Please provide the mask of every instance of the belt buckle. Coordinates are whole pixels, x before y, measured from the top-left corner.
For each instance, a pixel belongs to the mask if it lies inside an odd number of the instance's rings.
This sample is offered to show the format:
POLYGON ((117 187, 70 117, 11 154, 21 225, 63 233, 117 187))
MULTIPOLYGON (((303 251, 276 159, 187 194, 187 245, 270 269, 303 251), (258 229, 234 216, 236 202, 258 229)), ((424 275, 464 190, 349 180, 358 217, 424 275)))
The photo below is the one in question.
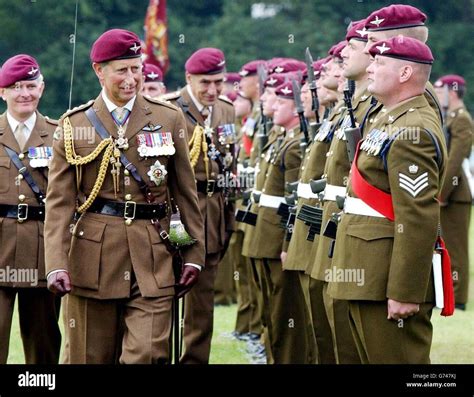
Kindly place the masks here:
POLYGON ((206 192, 209 198, 213 196, 216 182, 215 180, 207 180, 206 191, 206 192))
POLYGON ((123 217, 124 217, 127 223, 127 220, 129 225, 134 218, 135 220, 136 211, 136 202, 132 201, 126 201, 125 204, 123 217), (129 211, 132 211, 132 214, 130 215, 129 211))
POLYGON ((28 216, 28 204, 24 203, 19 203, 18 205, 17 216, 17 220, 20 224, 21 223, 26 220, 27 220, 28 216))

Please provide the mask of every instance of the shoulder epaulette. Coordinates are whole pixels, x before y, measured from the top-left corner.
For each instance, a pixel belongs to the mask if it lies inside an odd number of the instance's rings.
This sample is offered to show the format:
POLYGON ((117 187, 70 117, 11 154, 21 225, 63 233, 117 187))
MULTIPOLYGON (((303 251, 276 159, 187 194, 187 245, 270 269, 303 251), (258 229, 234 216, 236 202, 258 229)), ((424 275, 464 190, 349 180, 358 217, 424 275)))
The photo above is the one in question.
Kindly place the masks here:
POLYGON ((57 126, 58 126, 59 122, 58 120, 52 119, 47 116, 44 116, 46 122, 52 125, 57 126))
POLYGON ((227 96, 223 95, 219 95, 218 99, 222 100, 222 101, 227 103, 231 105, 233 105, 233 103, 227 96))
POLYGON ((180 91, 173 91, 175 92, 166 93, 162 95, 161 95, 157 98, 163 101, 175 100, 175 99, 179 98, 180 94, 180 91))
POLYGON ((169 108, 174 110, 178 110, 179 109, 168 100, 163 99, 163 97, 161 96, 157 98, 153 98, 146 96, 144 96, 144 99, 151 103, 165 106, 169 108))
POLYGON ((86 103, 73 108, 65 112, 61 117, 61 119, 65 117, 68 117, 78 112, 86 109, 90 107, 94 102, 94 100, 91 100, 86 103))

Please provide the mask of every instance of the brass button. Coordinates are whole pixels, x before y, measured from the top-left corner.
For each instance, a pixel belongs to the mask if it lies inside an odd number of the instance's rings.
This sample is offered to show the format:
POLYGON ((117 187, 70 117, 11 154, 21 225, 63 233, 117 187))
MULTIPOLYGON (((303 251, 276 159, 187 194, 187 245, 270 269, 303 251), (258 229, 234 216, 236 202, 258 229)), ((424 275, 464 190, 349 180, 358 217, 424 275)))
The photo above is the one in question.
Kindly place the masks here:
POLYGON ((128 201, 132 199, 132 195, 130 194, 126 194, 125 197, 126 200, 128 201))
POLYGON ((132 224, 132 219, 126 219, 125 222, 126 225, 128 226, 132 224))
POLYGON ((24 153, 20 153, 18 156, 20 160, 23 160, 25 156, 24 153))
POLYGON ((24 178, 22 174, 19 174, 18 176, 18 180, 23 180, 24 178))
POLYGON ((84 235, 84 231, 80 231, 78 234, 80 235, 78 236, 83 236, 84 235))
POLYGON ((23 202, 25 199, 26 198, 25 195, 21 194, 20 194, 18 198, 20 201, 21 202, 23 202))

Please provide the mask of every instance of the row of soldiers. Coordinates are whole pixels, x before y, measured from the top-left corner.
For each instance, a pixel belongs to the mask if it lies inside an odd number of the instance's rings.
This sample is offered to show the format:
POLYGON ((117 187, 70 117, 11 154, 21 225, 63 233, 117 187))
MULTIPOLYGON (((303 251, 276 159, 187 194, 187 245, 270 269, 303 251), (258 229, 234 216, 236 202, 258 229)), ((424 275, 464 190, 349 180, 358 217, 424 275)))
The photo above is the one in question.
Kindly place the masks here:
MULTIPOLYGON (((393 5, 375 11, 365 19, 351 24, 344 40, 331 48, 327 57, 310 65, 292 59, 249 62, 240 70, 241 84, 234 103, 237 117, 242 119, 240 154, 241 175, 256 172, 255 185, 237 212, 238 225, 221 271, 236 266, 238 278, 239 308, 234 336, 242 340, 256 339, 264 331, 266 362, 274 363, 428 363, 432 332, 430 320, 435 300, 434 281, 432 266, 433 250, 447 244, 451 258, 456 307, 464 310, 467 302, 469 277, 468 234, 472 197, 469 181, 468 159, 472 143, 472 121, 462 101, 466 84, 462 76, 444 75, 431 86, 429 78, 433 57, 425 43, 428 37, 425 14, 411 6, 393 5), (260 97, 246 87, 250 84, 257 88, 259 67, 270 74, 260 81, 260 97), (315 71, 314 78, 304 76, 311 68, 315 71), (361 137, 363 141, 358 150, 356 143, 361 137), (297 87, 302 82, 301 97, 297 87), (254 139, 250 151, 248 141, 254 139)), ((449 314, 452 303, 437 296, 436 305, 445 306, 442 315, 449 314)), ((451 294, 446 286, 445 299, 451 294)), ((448 284, 450 275, 443 274, 448 284)))
MULTIPOLYGON (((268 363, 428 362, 431 334, 430 318, 434 300, 430 260, 438 237, 440 205, 451 209, 450 190, 439 195, 450 159, 441 127, 442 117, 436 96, 428 81, 433 57, 425 42, 427 38, 426 16, 414 7, 395 5, 376 11, 364 20, 353 23, 344 41, 332 47, 328 57, 313 64, 282 58, 248 63, 240 70, 238 117, 242 118, 240 148, 237 144, 233 103, 221 95, 225 82, 226 61, 222 50, 204 47, 191 55, 185 65, 186 87, 155 100, 156 91, 141 92, 161 78, 152 65, 142 66, 140 40, 133 32, 115 28, 102 34, 91 47, 91 64, 102 88, 97 98, 66 112, 58 122, 44 117, 36 110, 45 86, 38 62, 26 54, 7 59, 0 71, 0 85, 8 110, 0 119, 1 222, 2 266, 11 278, 0 283, 0 359, 6 363, 14 302, 18 295, 20 323, 27 363, 58 363, 61 338, 58 325, 59 299, 63 295, 65 363, 170 363, 170 333, 177 310, 176 297, 184 297, 183 351, 178 362, 208 364, 213 328, 214 287, 218 266, 227 251, 239 268, 239 279, 246 290, 253 319, 245 332, 262 333, 268 363), (18 276, 26 269, 37 271, 38 285, 18 276), (254 174, 256 179, 252 194, 244 190, 254 174), (236 185, 243 194, 242 202, 233 200, 236 185), (239 98, 253 106, 247 114, 239 98), (286 203, 287 190, 293 193, 293 202, 286 203), (360 278, 346 280, 354 271, 360 278)), ((459 106, 460 92, 449 78, 439 82, 453 99, 447 109, 471 123, 467 112, 459 106)), ((450 130, 450 149, 469 146, 460 142, 452 123, 450 130)), ((453 162, 452 173, 465 188, 466 182, 453 162)), ((162 82, 153 88, 163 92, 162 82)), ((468 224, 468 212, 461 220, 468 224)))

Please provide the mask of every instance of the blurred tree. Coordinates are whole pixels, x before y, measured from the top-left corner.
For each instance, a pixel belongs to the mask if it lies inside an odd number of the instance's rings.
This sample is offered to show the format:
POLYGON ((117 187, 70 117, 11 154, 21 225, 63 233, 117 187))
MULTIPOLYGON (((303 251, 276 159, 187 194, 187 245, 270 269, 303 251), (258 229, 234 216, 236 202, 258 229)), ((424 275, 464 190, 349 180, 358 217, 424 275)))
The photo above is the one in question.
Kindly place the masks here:
MULTIPOLYGON (((366 17, 373 10, 389 5, 390 1, 372 0, 333 0, 329 2, 321 0, 271 0, 263 1, 241 0, 168 0, 170 70, 164 78, 170 91, 184 85, 184 62, 199 47, 214 46, 224 49, 229 72, 237 70, 246 62, 253 59, 267 59, 278 56, 303 58, 305 47, 309 46, 315 58, 324 57, 329 46, 343 39, 348 22, 366 17), (252 6, 256 3, 262 3, 267 6, 277 6, 278 12, 273 17, 252 18, 252 6)), ((53 117, 58 117, 68 108, 74 25, 75 0, 56 1, 52 0, 0 0, 0 64, 9 57, 19 53, 28 53, 36 57, 40 63, 47 86, 40 110, 53 117)), ((397 3, 411 4, 423 10, 428 16, 427 23, 430 29, 429 43, 436 58, 432 75, 432 82, 442 74, 455 73, 463 75, 468 81, 466 104, 474 111, 474 58, 472 44, 474 17, 474 0, 453 0, 444 2, 427 0, 397 0, 397 3)), ((148 0, 79 0, 79 6, 72 106, 76 106, 96 96, 100 87, 90 65, 89 54, 92 43, 106 29, 119 27, 132 30, 143 37, 143 24, 148 0)), ((0 111, 6 108, 1 102, 0 111)))

